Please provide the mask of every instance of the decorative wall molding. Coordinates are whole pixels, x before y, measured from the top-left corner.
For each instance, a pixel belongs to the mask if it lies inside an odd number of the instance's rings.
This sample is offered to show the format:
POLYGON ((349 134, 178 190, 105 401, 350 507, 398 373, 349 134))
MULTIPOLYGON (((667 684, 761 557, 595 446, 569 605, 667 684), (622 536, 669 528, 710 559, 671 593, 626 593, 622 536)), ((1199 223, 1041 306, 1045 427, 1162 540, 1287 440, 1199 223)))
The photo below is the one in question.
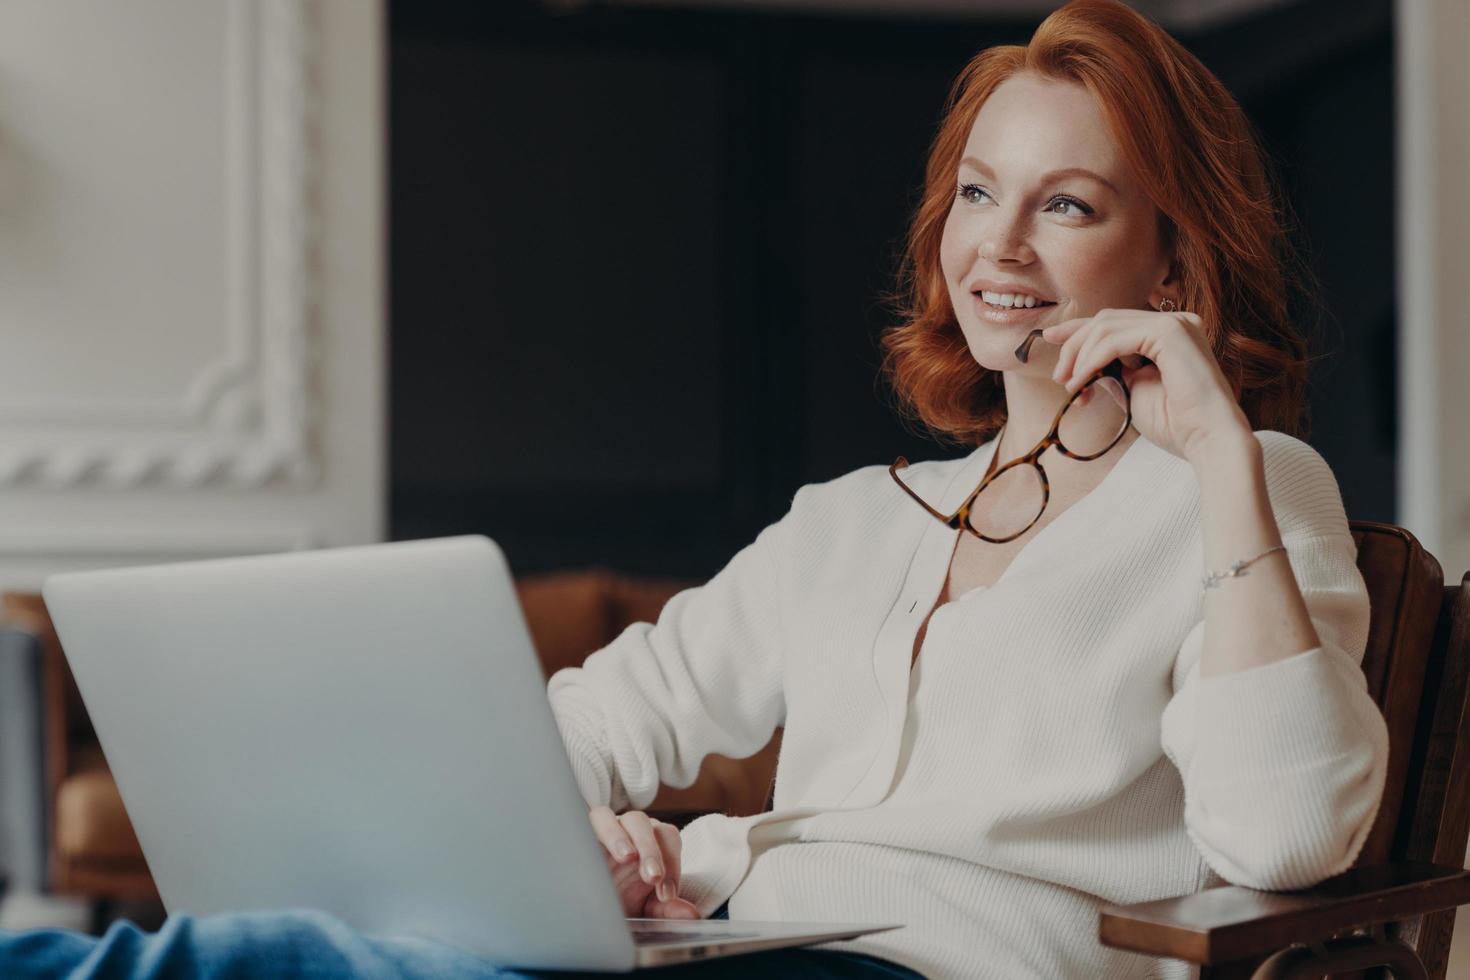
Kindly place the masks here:
POLYGON ((176 526, 160 523, 154 526, 108 524, 66 528, 0 528, 0 560, 40 558, 105 564, 159 561, 169 559, 197 559, 275 553, 321 547, 320 536, 307 526, 271 524, 233 528, 176 526))
POLYGON ((120 490, 221 486, 254 488, 272 484, 308 485, 317 482, 319 463, 314 437, 313 358, 317 286, 318 203, 314 183, 317 161, 318 74, 315 0, 225 0, 228 20, 226 164, 229 297, 226 350, 203 366, 179 395, 123 404, 70 396, 53 405, 0 405, 0 487, 91 487, 120 490))

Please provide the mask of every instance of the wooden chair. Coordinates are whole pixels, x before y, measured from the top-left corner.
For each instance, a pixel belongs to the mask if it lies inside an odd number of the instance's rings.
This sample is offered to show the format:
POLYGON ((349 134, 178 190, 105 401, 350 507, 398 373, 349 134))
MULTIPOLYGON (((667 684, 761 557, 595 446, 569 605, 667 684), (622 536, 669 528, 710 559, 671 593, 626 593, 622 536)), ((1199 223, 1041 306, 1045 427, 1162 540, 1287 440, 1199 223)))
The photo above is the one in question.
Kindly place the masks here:
POLYGON ((1363 665, 1369 687, 1387 721, 1391 744, 1386 790, 1378 816, 1354 868, 1307 890, 1269 893, 1233 885, 1207 889, 1191 895, 1125 906, 1105 906, 1100 915, 1099 940, 1108 946, 1199 963, 1201 980, 1297 980, 1387 968, 1395 978, 1445 978, 1456 907, 1470 903, 1470 873, 1463 868, 1470 825, 1470 719, 1466 719, 1470 669, 1470 572, 1455 586, 1445 586, 1440 564, 1406 530, 1393 525, 1355 521, 1350 524, 1358 546, 1358 563, 1371 597, 1370 635, 1363 665))

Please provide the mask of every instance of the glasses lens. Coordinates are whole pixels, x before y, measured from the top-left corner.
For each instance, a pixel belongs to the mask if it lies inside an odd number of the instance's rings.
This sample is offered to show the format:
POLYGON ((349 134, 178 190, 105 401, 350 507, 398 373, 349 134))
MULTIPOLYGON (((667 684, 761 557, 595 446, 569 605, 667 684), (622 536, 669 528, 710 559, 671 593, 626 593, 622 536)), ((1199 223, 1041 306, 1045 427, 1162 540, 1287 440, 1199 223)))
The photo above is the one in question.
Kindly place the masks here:
POLYGON ((1019 534, 1035 521, 1041 511, 1044 501, 1044 491, 1040 474, 1033 464, 1021 464, 1004 469, 989 483, 972 504, 967 520, 971 529, 988 538, 1002 540, 1019 534))
POLYGON ((1092 382, 1079 391, 1065 411, 1059 424, 1058 437, 1062 444, 1072 455, 1086 458, 1100 455, 1108 450, 1124 432, 1128 421, 1126 409, 1127 397, 1124 389, 1117 379, 1106 375, 1092 382))

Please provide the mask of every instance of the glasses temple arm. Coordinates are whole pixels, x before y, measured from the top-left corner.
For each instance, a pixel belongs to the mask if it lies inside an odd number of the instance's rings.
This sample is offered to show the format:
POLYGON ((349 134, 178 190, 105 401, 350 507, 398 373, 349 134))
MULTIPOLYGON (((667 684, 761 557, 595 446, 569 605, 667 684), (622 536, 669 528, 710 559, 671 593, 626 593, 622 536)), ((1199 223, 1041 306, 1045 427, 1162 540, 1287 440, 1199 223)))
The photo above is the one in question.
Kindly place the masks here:
POLYGON ((957 515, 945 515, 936 510, 925 501, 906 484, 898 475, 898 470, 909 465, 906 457, 900 456, 889 468, 890 474, 894 480, 910 497, 927 511, 932 516, 948 525, 952 526, 956 523, 957 515))

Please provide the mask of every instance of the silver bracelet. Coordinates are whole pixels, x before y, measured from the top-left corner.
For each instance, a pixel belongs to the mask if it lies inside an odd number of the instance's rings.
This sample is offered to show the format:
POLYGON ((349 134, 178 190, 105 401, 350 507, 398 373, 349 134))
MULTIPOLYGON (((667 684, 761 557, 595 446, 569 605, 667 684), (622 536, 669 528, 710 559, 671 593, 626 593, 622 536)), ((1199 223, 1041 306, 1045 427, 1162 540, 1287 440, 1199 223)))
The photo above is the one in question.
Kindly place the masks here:
POLYGON ((1211 572, 1202 579, 1202 592, 1217 587, 1223 579, 1243 575, 1246 567, 1263 557, 1277 551, 1285 551, 1285 545, 1278 545, 1263 552, 1247 560, 1237 561, 1231 565, 1228 571, 1222 572, 1211 572))

